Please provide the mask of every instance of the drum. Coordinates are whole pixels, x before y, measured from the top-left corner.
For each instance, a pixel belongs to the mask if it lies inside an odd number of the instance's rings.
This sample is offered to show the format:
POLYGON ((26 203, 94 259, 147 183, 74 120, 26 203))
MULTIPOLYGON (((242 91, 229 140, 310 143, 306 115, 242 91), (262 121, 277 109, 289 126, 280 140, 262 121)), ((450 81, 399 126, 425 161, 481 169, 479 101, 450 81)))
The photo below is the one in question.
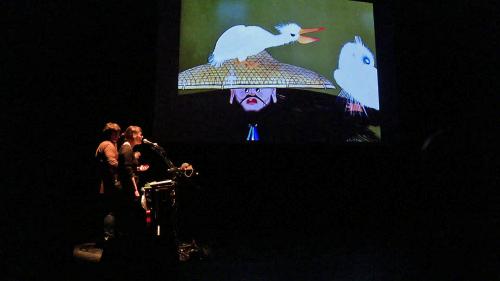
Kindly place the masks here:
POLYGON ((160 236, 167 231, 170 236, 174 230, 176 210, 176 203, 175 194, 176 182, 171 180, 165 180, 163 181, 147 183, 143 188, 144 192, 140 202, 146 211, 146 222, 149 230, 156 236, 160 236))

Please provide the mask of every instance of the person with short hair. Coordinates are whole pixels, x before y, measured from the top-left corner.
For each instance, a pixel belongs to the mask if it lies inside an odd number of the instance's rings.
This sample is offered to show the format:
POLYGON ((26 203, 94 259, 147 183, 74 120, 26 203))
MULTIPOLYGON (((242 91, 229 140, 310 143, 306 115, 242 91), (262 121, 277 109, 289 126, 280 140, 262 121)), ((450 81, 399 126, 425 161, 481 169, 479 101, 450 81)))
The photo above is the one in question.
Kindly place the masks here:
POLYGON ((121 129, 119 125, 112 122, 107 122, 102 131, 102 140, 98 146, 95 153, 95 158, 97 162, 98 193, 100 197, 101 208, 100 212, 100 216, 104 217, 104 241, 114 237, 114 212, 116 212, 116 196, 120 186, 118 179, 118 155, 117 142, 120 137, 121 129))

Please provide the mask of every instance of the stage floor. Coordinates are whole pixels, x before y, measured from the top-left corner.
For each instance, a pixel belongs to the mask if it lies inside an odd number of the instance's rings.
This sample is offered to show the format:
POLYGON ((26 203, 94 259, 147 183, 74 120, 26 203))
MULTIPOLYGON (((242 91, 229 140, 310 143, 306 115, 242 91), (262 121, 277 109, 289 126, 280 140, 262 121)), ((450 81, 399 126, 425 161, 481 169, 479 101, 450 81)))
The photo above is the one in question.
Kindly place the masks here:
MULTIPOLYGON (((119 280, 132 276, 146 280, 217 281, 223 281, 324 280, 476 280, 481 276, 494 280, 499 277, 500 264, 496 250, 480 248, 471 249, 463 245, 452 245, 436 236, 434 241, 418 233, 408 236, 405 230, 386 236, 384 232, 374 230, 372 233, 340 230, 307 235, 305 232, 289 233, 277 230, 255 230, 224 237, 213 236, 209 239, 197 241, 200 246, 208 248, 210 255, 192 255, 188 261, 178 262, 170 269, 165 261, 169 255, 157 254, 154 258, 137 256, 112 266, 113 261, 101 262, 85 262, 74 260, 68 264, 71 280, 119 280), (145 257, 150 261, 140 264, 145 257)), ((499 249, 500 243, 495 246, 499 249)))

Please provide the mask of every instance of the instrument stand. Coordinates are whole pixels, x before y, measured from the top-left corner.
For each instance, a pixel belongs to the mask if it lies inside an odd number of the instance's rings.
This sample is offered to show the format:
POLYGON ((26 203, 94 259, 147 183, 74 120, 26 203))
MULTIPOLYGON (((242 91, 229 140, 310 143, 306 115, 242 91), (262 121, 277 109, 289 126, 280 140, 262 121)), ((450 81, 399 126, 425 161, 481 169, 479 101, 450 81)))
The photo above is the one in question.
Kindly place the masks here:
POLYGON ((199 252, 199 248, 194 240, 189 243, 181 243, 179 238, 178 219, 178 208, 177 204, 176 191, 178 185, 177 178, 188 178, 192 175, 197 173, 192 170, 190 174, 187 174, 186 171, 180 170, 168 159, 165 150, 157 144, 153 144, 149 146, 153 152, 160 156, 167 168, 166 175, 169 179, 160 181, 149 182, 143 187, 144 191, 145 204, 142 205, 146 210, 146 219, 148 230, 148 234, 154 240, 166 242, 170 241, 174 243, 176 248, 176 252, 180 261, 186 261, 190 258, 191 254, 195 254, 199 252))

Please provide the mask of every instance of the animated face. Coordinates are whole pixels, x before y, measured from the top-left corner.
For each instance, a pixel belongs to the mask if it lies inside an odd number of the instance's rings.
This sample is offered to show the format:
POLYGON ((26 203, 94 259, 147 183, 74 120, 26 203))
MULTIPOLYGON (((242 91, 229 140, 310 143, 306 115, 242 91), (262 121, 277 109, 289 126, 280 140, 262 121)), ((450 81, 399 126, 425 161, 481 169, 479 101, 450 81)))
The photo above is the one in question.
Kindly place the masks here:
POLYGON ((231 89, 230 105, 232 103, 235 98, 245 111, 259 111, 271 103, 271 101, 276 104, 276 88, 245 88, 241 89, 231 89))

